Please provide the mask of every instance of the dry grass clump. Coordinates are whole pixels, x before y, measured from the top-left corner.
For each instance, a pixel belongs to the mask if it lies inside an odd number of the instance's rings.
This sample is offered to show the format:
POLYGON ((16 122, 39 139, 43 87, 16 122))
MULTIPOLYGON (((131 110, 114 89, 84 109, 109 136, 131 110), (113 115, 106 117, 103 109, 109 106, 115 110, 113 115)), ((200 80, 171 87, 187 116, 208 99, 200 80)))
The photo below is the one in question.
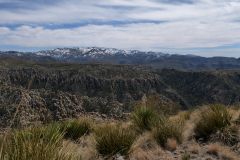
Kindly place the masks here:
POLYGON ((192 112, 193 111, 184 111, 179 113, 181 119, 186 120, 190 120, 192 112))
POLYGON ((101 155, 107 156, 116 154, 118 153, 122 155, 126 155, 134 142, 137 136, 135 132, 135 131, 128 127, 125 127, 120 124, 105 124, 95 129, 95 133, 96 147, 98 151, 101 155))
POLYGON ((197 139, 202 138, 200 139, 207 140, 210 136, 210 135, 217 132, 217 131, 221 131, 225 128, 231 125, 232 116, 231 115, 225 106, 221 105, 212 105, 207 109, 203 110, 200 114, 200 119, 196 124, 195 128, 194 129, 195 136, 197 139))
POLYGON ((174 159, 171 155, 167 154, 159 147, 160 148, 154 148, 150 150, 149 148, 149 150, 145 150, 141 148, 136 149, 133 153, 130 154, 129 159, 130 160, 174 160, 174 159))
POLYGON ((129 152, 133 152, 139 148, 141 148, 145 150, 151 149, 156 147, 157 146, 158 148, 158 145, 154 139, 153 138, 151 132, 146 132, 144 133, 136 139, 134 143, 131 148, 131 151, 129 152))
POLYGON ((229 108, 228 106, 228 110, 232 116, 232 120, 235 121, 237 120, 240 115, 240 108, 234 106, 230 106, 229 108))
POLYGON ((177 149, 177 144, 178 146, 176 139, 169 138, 171 139, 167 139, 166 145, 166 149, 170 151, 173 151, 177 149))
POLYGON ((141 148, 137 148, 134 152, 130 154, 129 159, 130 160, 174 160, 174 158, 171 158, 173 157, 167 154, 159 147, 160 148, 154 148, 147 150, 145 150, 141 148))
POLYGON ((73 158, 80 160, 94 160, 98 159, 98 154, 95 147, 95 141, 93 135, 89 134, 91 135, 84 136, 80 139, 79 143, 76 143, 70 140, 64 140, 62 150, 63 153, 72 155, 72 159, 73 158))
POLYGON ((152 108, 148 107, 140 106, 142 107, 137 107, 134 112, 133 112, 131 116, 133 123, 137 129, 138 131, 142 132, 147 130, 151 130, 154 124, 156 123, 157 119, 157 115, 156 113, 152 108))
POLYGON ((151 132, 145 132, 140 136, 138 137, 132 146, 130 150, 129 159, 132 160, 150 160, 159 159, 170 160, 174 159, 171 157, 171 155, 166 154, 166 153, 158 144, 152 136, 151 132))
POLYGON ((235 125, 231 125, 233 126, 229 126, 225 128, 220 131, 218 131, 214 134, 211 135, 210 140, 214 142, 221 142, 226 145, 231 146, 232 146, 239 143, 240 141, 238 127, 235 125))
POLYGON ((210 154, 217 156, 218 156, 220 149, 219 144, 210 144, 207 149, 207 153, 210 154))
POLYGON ((207 152, 209 154, 214 155, 221 159, 228 160, 236 160, 240 159, 237 157, 239 156, 235 154, 237 153, 235 153, 228 148, 217 143, 212 144, 208 145, 207 152))
POLYGON ((63 133, 58 125, 50 125, 46 127, 32 127, 24 130, 18 131, 14 131, 5 137, 3 141, 2 142, 3 145, 0 159, 13 160, 26 160, 30 159, 35 160, 47 160, 45 159, 54 160, 64 160, 71 159, 71 155, 67 155, 58 152, 62 149, 61 148, 63 140, 63 133))
POLYGON ((182 133, 183 125, 182 121, 172 121, 164 117, 160 119, 157 125, 154 129, 153 131, 153 135, 155 139, 162 147, 166 147, 166 142, 167 144, 168 139, 174 139, 179 143, 183 142, 182 141, 182 133))
POLYGON ((190 153, 195 154, 199 154, 200 149, 201 149, 199 144, 195 142, 191 144, 189 144, 188 148, 190 149, 188 149, 190 153))
POLYGON ((199 112, 201 111, 197 110, 192 111, 189 113, 192 113, 188 116, 190 116, 189 120, 186 120, 184 124, 183 131, 183 140, 186 141, 192 140, 196 138, 194 138, 194 133, 195 123, 198 122, 199 118, 199 112))
POLYGON ((61 126, 62 126, 62 130, 65 132, 64 137, 67 138, 74 140, 76 140, 80 138, 82 136, 89 133, 92 127, 92 124, 90 119, 85 117, 83 118, 77 119, 69 121, 63 122, 61 126))
POLYGON ((237 119, 235 121, 236 124, 239 125, 240 125, 240 114, 237 119))

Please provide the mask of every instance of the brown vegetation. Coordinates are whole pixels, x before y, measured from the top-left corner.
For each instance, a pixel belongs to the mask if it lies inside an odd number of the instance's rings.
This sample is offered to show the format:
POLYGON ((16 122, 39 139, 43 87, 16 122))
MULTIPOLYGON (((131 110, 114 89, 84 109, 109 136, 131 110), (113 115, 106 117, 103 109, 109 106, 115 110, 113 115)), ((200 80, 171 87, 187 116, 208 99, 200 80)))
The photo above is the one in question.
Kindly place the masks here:
POLYGON ((1 149, 0 160, 9 160, 34 159, 38 160, 47 159, 54 160, 58 159, 63 160, 82 159, 86 160, 105 159, 122 159, 137 160, 180 159, 184 160, 201 158, 204 159, 216 159, 237 160, 240 155, 239 140, 239 126, 235 123, 239 115, 235 116, 237 118, 232 118, 232 109, 222 108, 225 106, 215 106, 205 107, 189 112, 179 112, 178 114, 168 117, 156 114, 154 110, 149 111, 143 108, 132 113, 134 118, 129 121, 122 122, 106 120, 95 122, 90 119, 85 117, 61 123, 56 123, 38 128, 34 127, 8 132, 8 136, 1 136, 1 149), (202 137, 208 137, 203 143, 198 139, 202 137), (152 115, 156 116, 152 122, 152 115), (146 126, 152 126, 148 130, 146 126), (231 139, 233 135, 235 139, 231 139), (203 132, 205 134, 198 134, 203 132))

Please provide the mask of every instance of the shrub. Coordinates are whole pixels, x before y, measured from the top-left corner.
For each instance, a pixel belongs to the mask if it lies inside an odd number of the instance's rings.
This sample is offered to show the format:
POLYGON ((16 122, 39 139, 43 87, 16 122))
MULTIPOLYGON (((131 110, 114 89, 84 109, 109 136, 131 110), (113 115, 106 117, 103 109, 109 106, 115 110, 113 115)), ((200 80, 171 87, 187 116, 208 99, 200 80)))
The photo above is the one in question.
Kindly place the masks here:
POLYGON ((137 130, 142 132, 143 131, 147 130, 151 130, 154 124, 155 122, 156 124, 157 116, 156 112, 154 112, 154 110, 148 107, 137 107, 133 113, 132 114, 132 119, 133 123, 137 128, 137 130))
POLYGON ((82 119, 70 120, 72 121, 63 122, 62 126, 62 130, 65 132, 64 137, 67 138, 74 140, 76 140, 82 136, 89 133, 91 129, 92 125, 89 119, 87 118, 80 118, 82 119))
POLYGON ((123 155, 126 155, 128 152, 131 146, 136 138, 136 133, 132 129, 128 127, 124 127, 118 124, 118 125, 109 124, 105 124, 105 125, 99 127, 95 129, 95 135, 96 143, 96 147, 99 153, 106 156, 109 155, 113 155, 117 153, 119 153, 123 155))
POLYGON ((47 160, 45 159, 54 160, 63 160, 70 159, 70 156, 68 156, 64 154, 59 154, 59 151, 61 147, 62 143, 63 134, 64 133, 60 132, 60 127, 56 125, 50 125, 50 126, 38 128, 34 127, 25 130, 19 131, 14 131, 5 137, 3 141, 2 140, 3 147, 2 145, 1 159, 18 160, 25 160, 29 159, 40 160, 47 160))
POLYGON ((182 141, 182 135, 183 123, 181 121, 177 122, 170 121, 170 120, 165 118, 161 118, 159 121, 159 122, 153 131, 153 135, 156 140, 162 147, 166 147, 166 142, 167 144, 168 139, 174 139, 179 143, 183 142, 182 141))
POLYGON ((231 124, 231 121, 232 117, 225 106, 221 105, 212 105, 207 109, 205 110, 200 113, 200 119, 197 123, 194 129, 195 135, 197 139, 202 138, 203 140, 207 140, 210 136, 212 134, 222 130, 231 124))

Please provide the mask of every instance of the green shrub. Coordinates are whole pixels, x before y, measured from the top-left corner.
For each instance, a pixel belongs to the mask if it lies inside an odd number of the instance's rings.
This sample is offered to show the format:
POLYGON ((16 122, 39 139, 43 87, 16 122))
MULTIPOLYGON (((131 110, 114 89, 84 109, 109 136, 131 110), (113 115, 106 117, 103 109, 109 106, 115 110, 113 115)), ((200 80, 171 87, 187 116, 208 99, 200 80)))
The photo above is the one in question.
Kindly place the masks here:
POLYGON ((100 127, 95 129, 95 135, 96 143, 96 147, 99 153, 106 156, 109 155, 113 155, 117 153, 119 153, 123 155, 126 155, 128 152, 131 146, 136 138, 136 134, 135 131, 128 127, 124 127, 120 125, 106 124, 107 125, 100 126, 100 127))
POLYGON ((195 128, 194 127, 195 136, 197 139, 202 138, 203 140, 207 140, 210 136, 212 134, 222 130, 228 126, 230 126, 232 117, 231 115, 225 106, 221 105, 211 105, 209 108, 201 112, 199 122, 197 122, 195 128))
POLYGON ((60 132, 60 127, 56 125, 49 125, 51 126, 37 128, 35 127, 20 131, 14 131, 8 135, 4 136, 1 143, 3 144, 2 146, 1 159, 12 160, 47 160, 45 159, 54 160, 63 160, 70 159, 70 156, 65 155, 63 154, 59 154, 59 150, 61 149, 63 134, 64 133, 60 132))
POLYGON ((62 130, 65 132, 64 137, 64 138, 68 138, 74 140, 76 140, 82 136, 89 133, 91 129, 92 125, 91 120, 87 118, 83 117, 85 118, 83 118, 67 121, 62 123, 62 130))
POLYGON ((142 132, 143 131, 147 130, 151 130, 154 125, 155 124, 157 119, 157 115, 155 111, 152 109, 148 107, 137 107, 134 112, 133 112, 131 117, 134 125, 137 127, 137 130, 142 132))
POLYGON ((164 117, 160 119, 158 124, 157 125, 154 129, 153 131, 153 135, 155 139, 158 143, 160 145, 163 147, 165 147, 166 144, 168 139, 174 139, 179 143, 183 142, 182 141, 183 121, 174 122, 164 117))

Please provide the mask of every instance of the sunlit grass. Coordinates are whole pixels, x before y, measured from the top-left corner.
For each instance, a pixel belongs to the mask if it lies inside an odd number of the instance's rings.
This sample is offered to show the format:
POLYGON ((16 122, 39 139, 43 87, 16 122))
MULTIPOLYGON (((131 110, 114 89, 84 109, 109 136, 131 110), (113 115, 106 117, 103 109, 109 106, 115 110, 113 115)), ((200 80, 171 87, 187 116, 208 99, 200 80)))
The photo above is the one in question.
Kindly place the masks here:
POLYGON ((96 147, 99 153, 103 155, 113 155, 117 153, 119 153, 123 155, 126 155, 128 152, 131 146, 135 140, 136 139, 136 135, 135 131, 128 127, 124 127, 120 124, 105 124, 105 125, 98 127, 95 131, 96 147))
POLYGON ((49 125, 45 127, 33 127, 23 130, 18 131, 14 131, 5 136, 1 140, 2 148, 1 159, 6 160, 47 160, 45 159, 52 160, 66 160, 71 159, 71 156, 69 155, 59 153, 60 148, 61 150, 63 139, 64 134, 60 129, 59 125, 49 125))
POLYGON ((199 122, 197 122, 194 130, 196 138, 198 139, 199 138, 205 139, 205 140, 209 138, 211 134, 215 133, 222 130, 228 126, 232 125, 231 124, 232 117, 228 110, 225 106, 217 104, 215 105, 208 106, 210 107, 208 108, 203 110, 200 114, 200 118, 199 122))

